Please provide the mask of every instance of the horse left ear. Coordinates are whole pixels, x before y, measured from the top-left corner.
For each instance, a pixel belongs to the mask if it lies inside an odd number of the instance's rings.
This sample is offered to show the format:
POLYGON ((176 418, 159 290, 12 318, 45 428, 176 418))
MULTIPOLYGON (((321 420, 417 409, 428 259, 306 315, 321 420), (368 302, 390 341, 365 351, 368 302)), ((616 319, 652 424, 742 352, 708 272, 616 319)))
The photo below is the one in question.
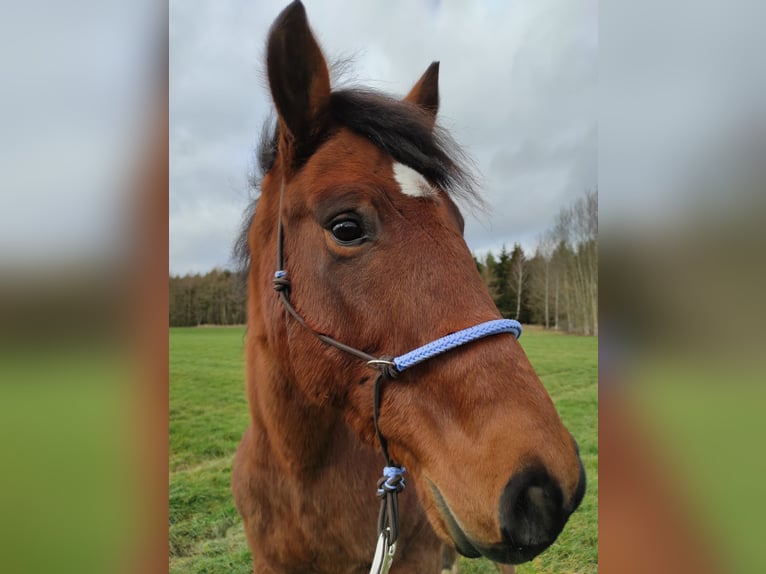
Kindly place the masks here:
POLYGON ((267 46, 267 70, 270 89, 278 113, 280 124, 280 136, 286 146, 285 151, 289 156, 288 161, 297 162, 310 153, 312 145, 324 126, 330 97, 330 82, 328 66, 320 48, 310 28, 304 7, 299 0, 294 0, 278 17, 270 30, 267 46))
POLYGON ((439 62, 437 61, 432 63, 413 87, 403 101, 405 101, 416 104, 431 114, 435 122, 439 104, 439 91, 438 87, 439 67, 439 62))

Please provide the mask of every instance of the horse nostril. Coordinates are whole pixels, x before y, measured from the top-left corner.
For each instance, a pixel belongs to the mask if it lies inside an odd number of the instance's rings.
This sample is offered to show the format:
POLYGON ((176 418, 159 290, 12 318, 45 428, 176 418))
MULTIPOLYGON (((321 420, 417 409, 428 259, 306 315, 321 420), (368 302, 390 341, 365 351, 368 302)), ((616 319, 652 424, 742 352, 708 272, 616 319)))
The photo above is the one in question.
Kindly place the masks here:
POLYGON ((508 545, 515 549, 534 548, 538 554, 553 542, 563 528, 570 513, 564 508, 562 491, 558 485, 543 468, 533 467, 524 470, 514 475, 507 484, 500 499, 499 518, 504 541, 508 545))

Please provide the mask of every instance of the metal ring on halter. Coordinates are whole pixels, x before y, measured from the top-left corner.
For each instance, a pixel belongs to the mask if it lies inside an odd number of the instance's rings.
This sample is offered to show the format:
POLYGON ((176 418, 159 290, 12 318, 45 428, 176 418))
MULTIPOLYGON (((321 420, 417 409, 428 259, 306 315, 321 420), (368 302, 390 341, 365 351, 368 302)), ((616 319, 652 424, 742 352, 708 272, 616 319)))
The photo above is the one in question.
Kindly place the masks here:
POLYGON ((370 367, 374 369, 379 369, 381 366, 394 367, 397 365, 392 361, 394 360, 389 360, 381 358, 376 359, 368 360, 366 364, 370 367))
POLYGON ((379 372, 379 377, 384 377, 388 379, 393 379, 398 376, 398 372, 394 357, 384 356, 367 360, 367 366, 376 370, 379 372))

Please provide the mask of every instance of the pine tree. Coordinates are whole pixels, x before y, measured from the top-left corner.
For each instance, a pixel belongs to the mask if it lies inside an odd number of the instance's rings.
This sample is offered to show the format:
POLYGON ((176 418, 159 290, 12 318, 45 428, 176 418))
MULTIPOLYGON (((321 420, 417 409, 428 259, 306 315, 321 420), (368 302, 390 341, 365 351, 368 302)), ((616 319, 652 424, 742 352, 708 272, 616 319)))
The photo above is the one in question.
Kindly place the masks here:
POLYGON ((514 311, 513 298, 510 288, 511 267, 510 269, 511 256, 504 244, 494 267, 494 276, 492 285, 495 299, 495 303, 503 317, 511 317, 514 311))

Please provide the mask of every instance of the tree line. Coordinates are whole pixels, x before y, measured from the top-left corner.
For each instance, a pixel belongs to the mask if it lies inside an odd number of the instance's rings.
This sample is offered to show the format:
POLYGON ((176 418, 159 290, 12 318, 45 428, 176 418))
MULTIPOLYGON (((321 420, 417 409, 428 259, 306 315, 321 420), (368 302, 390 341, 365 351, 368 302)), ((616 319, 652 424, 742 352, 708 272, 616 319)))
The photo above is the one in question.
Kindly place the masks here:
POLYGON ((246 282, 242 273, 225 270, 215 269, 203 275, 170 276, 169 299, 169 316, 170 326, 231 325, 244 324, 246 320, 246 282))
POLYGON ((540 237, 533 255, 526 254, 517 242, 510 251, 504 245, 497 255, 489 251, 483 258, 474 257, 478 269, 489 289, 500 312, 505 317, 567 332, 598 336, 598 190, 588 190, 570 206, 560 211, 553 226, 540 237))
MULTIPOLYGON (((538 240, 534 253, 528 255, 517 242, 509 251, 505 245, 497 254, 490 252, 481 257, 474 257, 477 267, 501 314, 527 324, 538 324, 547 328, 587 335, 598 335, 598 190, 588 190, 570 206, 561 209, 553 225, 538 240)), ((216 269, 205 275, 170 276, 170 326, 224 325, 244 324, 246 320, 246 282, 242 273, 216 269)))

